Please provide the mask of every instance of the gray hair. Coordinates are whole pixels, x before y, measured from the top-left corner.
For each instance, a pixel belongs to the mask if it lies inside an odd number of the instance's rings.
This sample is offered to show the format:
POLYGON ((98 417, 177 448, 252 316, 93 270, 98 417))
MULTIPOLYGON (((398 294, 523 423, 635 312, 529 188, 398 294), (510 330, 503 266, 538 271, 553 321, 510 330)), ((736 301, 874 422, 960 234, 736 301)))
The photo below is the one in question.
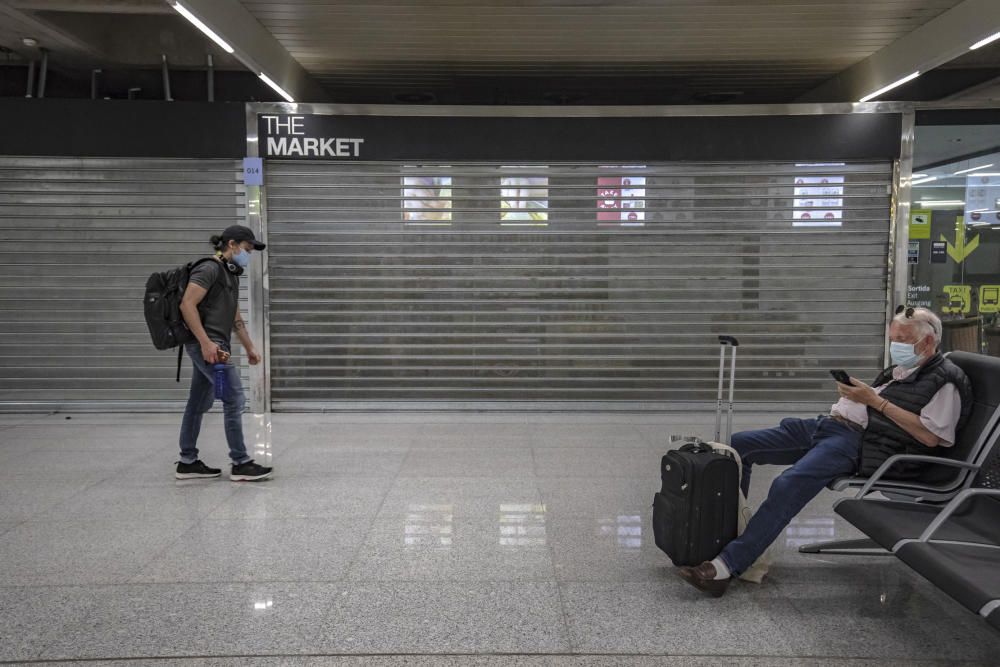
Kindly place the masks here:
POLYGON ((929 335, 933 337, 936 346, 940 345, 942 334, 942 323, 938 316, 930 310, 922 307, 912 308, 912 313, 908 318, 906 314, 908 309, 895 315, 892 321, 897 323, 902 326, 916 330, 921 339, 929 335))

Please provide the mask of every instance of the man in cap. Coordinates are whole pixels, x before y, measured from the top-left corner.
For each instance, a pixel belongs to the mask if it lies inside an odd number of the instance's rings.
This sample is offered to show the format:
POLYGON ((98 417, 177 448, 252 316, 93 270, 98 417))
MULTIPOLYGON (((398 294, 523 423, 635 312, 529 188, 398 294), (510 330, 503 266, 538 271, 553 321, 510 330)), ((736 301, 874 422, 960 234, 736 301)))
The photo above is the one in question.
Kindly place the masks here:
POLYGON ((257 241, 252 231, 245 226, 233 225, 210 239, 215 250, 214 261, 203 261, 193 268, 180 308, 186 324, 197 340, 185 346, 194 366, 190 394, 183 418, 179 440, 181 455, 174 475, 177 479, 187 479, 219 477, 222 470, 209 467, 198 459, 197 441, 204 413, 209 410, 215 399, 215 364, 224 364, 224 425, 231 461, 230 479, 234 481, 259 481, 271 476, 273 468, 257 465, 247 453, 242 426, 245 397, 238 370, 230 359, 232 330, 236 332, 251 365, 259 364, 262 359, 250 338, 239 310, 239 277, 250 263, 252 252, 265 250, 265 244, 257 241))

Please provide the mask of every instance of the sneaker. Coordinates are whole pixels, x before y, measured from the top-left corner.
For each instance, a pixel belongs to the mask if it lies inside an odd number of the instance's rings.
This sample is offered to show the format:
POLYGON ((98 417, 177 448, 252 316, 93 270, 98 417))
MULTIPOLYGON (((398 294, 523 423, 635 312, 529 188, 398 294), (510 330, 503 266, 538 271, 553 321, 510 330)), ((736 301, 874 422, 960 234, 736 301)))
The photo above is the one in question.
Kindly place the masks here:
POLYGON ((197 460, 190 464, 181 462, 177 462, 175 477, 179 479, 214 478, 221 476, 221 469, 210 468, 201 461, 197 460))
POLYGON ((265 479, 271 476, 273 468, 258 465, 252 460, 241 464, 231 466, 230 480, 235 481, 257 481, 265 479))

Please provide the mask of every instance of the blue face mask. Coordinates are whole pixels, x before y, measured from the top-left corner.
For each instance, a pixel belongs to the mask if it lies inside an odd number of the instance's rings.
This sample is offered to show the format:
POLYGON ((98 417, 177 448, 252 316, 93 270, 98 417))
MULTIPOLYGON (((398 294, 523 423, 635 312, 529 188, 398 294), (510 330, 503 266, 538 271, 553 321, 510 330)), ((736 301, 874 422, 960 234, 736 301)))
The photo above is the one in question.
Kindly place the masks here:
POLYGON ((906 368, 915 368, 920 362, 922 357, 915 352, 914 345, 900 342, 890 342, 890 356, 894 364, 906 368))
POLYGON ((239 267, 245 268, 249 265, 251 257, 250 253, 243 249, 240 249, 240 251, 233 255, 233 260, 239 267))

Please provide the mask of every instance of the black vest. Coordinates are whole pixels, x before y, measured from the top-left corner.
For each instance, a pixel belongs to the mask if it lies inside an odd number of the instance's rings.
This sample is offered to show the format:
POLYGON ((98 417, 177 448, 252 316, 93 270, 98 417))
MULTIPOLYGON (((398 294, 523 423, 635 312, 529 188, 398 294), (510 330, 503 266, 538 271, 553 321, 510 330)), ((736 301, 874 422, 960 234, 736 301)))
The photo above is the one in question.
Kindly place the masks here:
MULTIPOLYGON (((962 370, 939 354, 935 355, 915 372, 903 380, 893 382, 880 393, 881 397, 910 412, 918 414, 945 384, 952 383, 958 389, 961 400, 961 412, 957 428, 961 429, 971 412, 973 401, 971 384, 962 370)), ((869 476, 892 455, 901 454, 940 455, 940 447, 926 447, 889 419, 873 408, 868 407, 868 426, 862 437, 859 467, 859 473, 863 476, 869 476)), ((911 479, 917 476, 923 467, 920 463, 903 463, 895 465, 887 474, 886 479, 911 479)), ((891 381, 893 366, 881 372, 872 385, 877 387, 891 381)))

